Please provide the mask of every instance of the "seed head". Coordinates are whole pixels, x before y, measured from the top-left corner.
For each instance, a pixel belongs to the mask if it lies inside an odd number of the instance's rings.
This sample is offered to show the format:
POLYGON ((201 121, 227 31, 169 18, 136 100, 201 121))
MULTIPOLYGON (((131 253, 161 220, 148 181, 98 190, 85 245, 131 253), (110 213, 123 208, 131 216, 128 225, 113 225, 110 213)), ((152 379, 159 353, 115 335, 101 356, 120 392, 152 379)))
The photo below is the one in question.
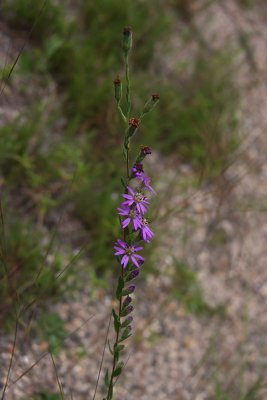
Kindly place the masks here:
POLYGON ((120 102, 122 95, 122 84, 120 79, 119 76, 113 81, 114 85, 114 95, 117 102, 118 103, 120 102))
POLYGON ((132 29, 129 27, 125 27, 123 31, 123 48, 125 55, 129 55, 128 54, 132 47, 132 29))
POLYGON ((133 136, 140 124, 140 120, 137 118, 131 118, 128 123, 129 125, 127 133, 127 137, 129 138, 133 136))
POLYGON ((151 148, 147 146, 141 145, 141 151, 144 156, 152 154, 152 152, 151 148))
POLYGON ((137 118, 131 118, 129 121, 129 125, 134 127, 138 128, 139 124, 140 124, 140 120, 137 118))

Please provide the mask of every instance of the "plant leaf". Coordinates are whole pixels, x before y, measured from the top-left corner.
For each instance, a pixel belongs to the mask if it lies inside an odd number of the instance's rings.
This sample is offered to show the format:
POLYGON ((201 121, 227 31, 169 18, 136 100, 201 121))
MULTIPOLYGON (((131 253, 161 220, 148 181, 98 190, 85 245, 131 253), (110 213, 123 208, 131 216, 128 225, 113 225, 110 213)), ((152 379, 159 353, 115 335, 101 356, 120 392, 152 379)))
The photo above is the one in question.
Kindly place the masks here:
POLYGON ((109 384, 109 373, 107 368, 104 379, 105 386, 107 386, 108 388, 109 384))
POLYGON ((116 313, 114 309, 112 309, 112 312, 114 320, 114 328, 117 334, 119 332, 120 326, 120 319, 118 315, 116 313))
POLYGON ((115 369, 113 373, 113 377, 116 377, 120 375, 122 371, 124 364, 123 362, 120 362, 115 369))
POLYGON ((122 291, 124 287, 124 280, 120 275, 118 282, 118 286, 116 292, 116 298, 119 300, 121 296, 122 291))

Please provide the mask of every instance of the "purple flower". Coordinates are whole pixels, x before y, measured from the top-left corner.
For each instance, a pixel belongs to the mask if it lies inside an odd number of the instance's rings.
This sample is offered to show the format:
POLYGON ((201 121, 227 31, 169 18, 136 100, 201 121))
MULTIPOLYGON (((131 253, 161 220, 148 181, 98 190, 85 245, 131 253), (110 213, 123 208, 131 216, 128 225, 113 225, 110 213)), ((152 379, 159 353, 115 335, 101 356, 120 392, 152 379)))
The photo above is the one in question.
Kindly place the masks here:
POLYGON ((151 178, 144 173, 142 163, 137 163, 133 166, 132 170, 132 174, 133 172, 135 178, 139 180, 143 185, 145 188, 151 192, 155 193, 154 189, 152 188, 150 184, 151 182, 151 178))
POLYGON ((142 179, 137 178, 137 179, 141 180, 142 183, 146 189, 155 194, 156 193, 154 189, 152 188, 150 184, 151 182, 151 178, 144 174, 143 173, 142 179))
POLYGON ((134 292, 135 290, 135 285, 130 285, 127 289, 129 293, 130 294, 134 292))
POLYGON ((132 298, 129 296, 127 296, 123 303, 122 307, 126 307, 132 302, 132 298))
POLYGON ((154 234, 148 225, 148 220, 146 218, 142 218, 141 223, 142 224, 140 228, 141 235, 143 239, 145 242, 149 242, 153 239, 154 235, 154 234))
POLYGON ((135 245, 130 245, 120 239, 119 238, 115 244, 114 249, 116 250, 115 255, 116 256, 122 256, 121 260, 121 264, 125 269, 130 260, 136 267, 137 265, 138 269, 143 262, 144 262, 144 258, 138 254, 136 253, 139 251, 143 249, 143 247, 135 245))
POLYGON ((122 205, 122 207, 117 209, 119 214, 125 218, 122 223, 122 226, 124 230, 130 223, 131 222, 135 230, 139 229, 141 226, 141 217, 140 212, 139 214, 134 206, 134 208, 130 208, 129 206, 122 205))
POLYGON ((128 307, 124 307, 121 312, 120 315, 121 317, 125 317, 126 316, 132 312, 133 312, 134 308, 133 306, 126 306, 128 307))
POLYGON ((127 200, 122 203, 123 206, 127 206, 130 207, 135 204, 136 206, 137 211, 141 214, 143 214, 147 212, 147 206, 149 203, 148 199, 140 192, 135 192, 132 188, 128 186, 127 188, 128 190, 128 194, 123 194, 123 197, 127 200))
POLYGON ((136 178, 143 174, 144 172, 143 168, 143 164, 141 163, 138 163, 134 164, 134 165, 132 169, 132 172, 136 178))
POLYGON ((129 273, 126 277, 126 282, 128 282, 136 278, 139 274, 139 268, 136 268, 136 269, 129 273))

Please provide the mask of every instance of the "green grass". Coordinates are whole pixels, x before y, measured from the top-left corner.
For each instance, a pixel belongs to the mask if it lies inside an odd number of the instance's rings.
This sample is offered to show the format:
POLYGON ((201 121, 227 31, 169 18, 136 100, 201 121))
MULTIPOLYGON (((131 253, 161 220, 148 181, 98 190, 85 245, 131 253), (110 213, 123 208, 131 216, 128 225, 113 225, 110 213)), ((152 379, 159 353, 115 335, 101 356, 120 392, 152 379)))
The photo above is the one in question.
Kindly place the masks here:
POLYGON ((56 299, 63 290, 65 280, 69 275, 68 273, 62 276, 60 280, 56 278, 62 267, 62 257, 52 246, 53 256, 52 260, 46 259, 46 254, 49 244, 45 247, 42 243, 44 236, 41 230, 28 221, 25 217, 21 217, 13 212, 12 217, 9 213, 5 213, 5 225, 1 232, 0 284, 1 318, 14 318, 17 314, 22 319, 26 318, 27 309, 34 309, 37 304, 49 298, 56 299))
POLYGON ((118 234, 119 225, 116 215, 116 208, 119 203, 121 187, 120 178, 124 170, 121 149, 123 131, 114 105, 112 81, 119 72, 122 76, 121 31, 126 24, 132 26, 134 33, 134 47, 131 57, 132 88, 137 95, 133 100, 133 115, 138 115, 151 93, 160 92, 161 99, 157 111, 147 116, 141 129, 139 143, 149 144, 166 156, 175 154, 177 158, 193 165, 198 174, 201 169, 207 178, 216 174, 226 165, 232 152, 236 149, 238 142, 235 132, 237 124, 235 111, 238 106, 238 97, 230 69, 233 57, 228 50, 207 54, 201 50, 189 66, 182 61, 177 61, 177 72, 168 78, 162 70, 158 76, 151 74, 151 79, 147 79, 153 61, 155 48, 159 42, 168 42, 172 19, 145 2, 140 2, 138 6, 131 1, 105 0, 100 3, 87 0, 78 2, 76 12, 70 19, 68 9, 49 0, 39 16, 40 3, 33 0, 5 0, 2 4, 3 14, 14 29, 29 30, 37 17, 36 25, 33 30, 32 51, 23 51, 18 71, 21 77, 34 74, 41 77, 46 85, 55 80, 63 103, 49 126, 42 118, 44 111, 42 102, 12 123, 0 128, 0 166, 8 189, 21 188, 26 192, 37 192, 34 217, 46 222, 51 214, 58 211, 65 203, 73 205, 73 214, 80 219, 88 232, 90 245, 88 253, 98 274, 111 269, 110 262, 112 258, 112 245, 118 234), (60 117, 67 118, 67 127, 57 143, 47 144, 47 136, 52 135, 56 121, 60 117), (180 71, 187 77, 184 81, 180 81, 180 71))
POLYGON ((201 315, 218 315, 222 316, 226 313, 223 305, 219 305, 215 307, 209 306, 205 300, 202 288, 201 287, 197 275, 188 265, 181 261, 175 259, 175 272, 172 278, 173 284, 172 290, 173 294, 184 306, 187 311, 194 314, 201 315))
POLYGON ((59 354, 64 345, 64 341, 67 337, 67 333, 64 325, 64 321, 59 317, 59 315, 53 312, 47 312, 43 312, 38 320, 38 323, 36 328, 38 336, 44 341, 48 343, 49 351, 56 356, 59 354))
POLYGON ((38 1, 30 0, 2 0, 0 7, 1 12, 5 15, 8 20, 10 25, 15 29, 31 32, 31 37, 35 40, 43 43, 48 35, 55 34, 64 34, 65 24, 63 16, 63 9, 64 1, 60 1, 58 5, 53 1, 49 0, 38 1))
POLYGON ((162 94, 158 112, 145 123, 147 129, 151 134, 150 140, 160 143, 160 149, 167 155, 175 152, 179 158, 192 164, 196 170, 204 169, 206 177, 216 174, 229 163, 229 157, 237 147, 239 143, 236 132, 237 126, 238 92, 233 82, 233 73, 231 69, 232 56, 230 52, 220 50, 216 53, 211 55, 200 52, 196 58, 193 72, 185 83, 177 81, 176 85, 166 82, 160 85, 162 94))

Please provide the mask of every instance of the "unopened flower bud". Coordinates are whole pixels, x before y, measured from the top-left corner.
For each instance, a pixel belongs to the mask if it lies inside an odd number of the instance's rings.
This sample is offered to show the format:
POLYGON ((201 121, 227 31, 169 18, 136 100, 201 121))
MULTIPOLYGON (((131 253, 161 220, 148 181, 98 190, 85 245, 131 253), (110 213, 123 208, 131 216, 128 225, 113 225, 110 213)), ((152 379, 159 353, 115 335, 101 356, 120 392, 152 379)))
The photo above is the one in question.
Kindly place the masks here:
POLYGON ((143 111, 143 115, 147 113, 158 103, 159 99, 160 98, 158 94, 152 94, 150 98, 145 105, 143 111))
POLYGON ((134 285, 130 285, 129 287, 123 290, 121 294, 123 295, 121 296, 127 296, 135 291, 135 287, 134 285))
POLYGON ((123 49, 125 54, 127 55, 131 49, 132 47, 132 29, 129 27, 125 27, 123 31, 123 49))
POLYGON ((144 156, 152 154, 151 148, 150 147, 141 145, 141 151, 144 156))
POLYGON ((128 326, 133 322, 133 318, 132 316, 128 316, 125 320, 121 325, 121 328, 124 328, 128 326))
POLYGON ((129 296, 127 296, 123 303, 122 307, 125 308, 126 307, 132 302, 132 298, 129 296))
POLYGON ((153 154, 152 153, 151 148, 147 146, 141 145, 140 147, 140 151, 138 156, 136 160, 136 163, 141 163, 147 155, 153 154))
POLYGON ((134 279, 138 276, 140 271, 139 270, 137 267, 135 270, 131 272, 126 276, 125 281, 128 282, 134 279))
POLYGON ((132 327, 130 325, 126 327, 122 333, 120 338, 119 341, 120 342, 124 341, 125 340, 130 336, 131 336, 132 327))
POLYGON ((114 92, 115 98, 118 104, 120 102, 122 95, 122 85, 121 81, 119 77, 118 77, 113 81, 114 85, 114 92))
POLYGON ((129 315, 134 309, 134 307, 132 306, 128 306, 123 309, 122 310, 120 314, 120 317, 123 317, 129 315))
POLYGON ((127 137, 132 137, 135 132, 139 126, 140 122, 141 121, 137 118, 131 118, 129 121, 129 126, 127 132, 127 137))

